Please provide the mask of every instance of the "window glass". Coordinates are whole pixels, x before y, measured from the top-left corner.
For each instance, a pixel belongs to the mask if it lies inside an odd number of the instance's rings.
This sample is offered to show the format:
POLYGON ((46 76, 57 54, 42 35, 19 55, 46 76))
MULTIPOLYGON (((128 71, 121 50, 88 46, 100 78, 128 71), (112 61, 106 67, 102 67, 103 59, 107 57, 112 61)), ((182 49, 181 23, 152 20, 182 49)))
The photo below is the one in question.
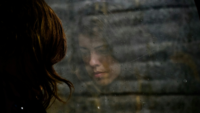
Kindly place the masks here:
MULTIPOLYGON (((67 36, 68 49, 66 59, 55 65, 56 71, 63 77, 71 81, 75 87, 73 94, 69 101, 65 104, 56 100, 48 110, 48 113, 198 113, 200 102, 200 50, 200 23, 197 9, 193 0, 45 0, 55 12, 61 20, 67 36)), ((66 101, 69 94, 69 89, 63 84, 59 84, 59 95, 66 101)))

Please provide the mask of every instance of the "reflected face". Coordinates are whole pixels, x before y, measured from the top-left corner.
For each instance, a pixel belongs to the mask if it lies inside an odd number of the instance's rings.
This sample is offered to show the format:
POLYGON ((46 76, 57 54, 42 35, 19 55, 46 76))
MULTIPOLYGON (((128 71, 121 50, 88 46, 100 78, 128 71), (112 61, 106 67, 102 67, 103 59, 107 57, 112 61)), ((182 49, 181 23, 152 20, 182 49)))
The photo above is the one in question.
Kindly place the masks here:
POLYGON ((114 58, 112 56, 106 44, 103 40, 103 39, 99 37, 91 38, 88 37, 83 35, 80 35, 79 38, 79 45, 83 60, 85 64, 86 69, 90 77, 99 85, 107 85, 113 81, 120 73, 121 70, 119 62, 114 58))

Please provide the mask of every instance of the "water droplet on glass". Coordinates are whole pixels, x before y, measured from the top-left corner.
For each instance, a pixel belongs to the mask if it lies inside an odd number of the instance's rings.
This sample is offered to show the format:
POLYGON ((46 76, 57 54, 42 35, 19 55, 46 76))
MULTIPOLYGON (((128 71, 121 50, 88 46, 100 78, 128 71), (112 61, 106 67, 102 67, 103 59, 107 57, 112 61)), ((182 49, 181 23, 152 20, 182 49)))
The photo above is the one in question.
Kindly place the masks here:
POLYGON ((97 108, 100 109, 99 105, 97 108))

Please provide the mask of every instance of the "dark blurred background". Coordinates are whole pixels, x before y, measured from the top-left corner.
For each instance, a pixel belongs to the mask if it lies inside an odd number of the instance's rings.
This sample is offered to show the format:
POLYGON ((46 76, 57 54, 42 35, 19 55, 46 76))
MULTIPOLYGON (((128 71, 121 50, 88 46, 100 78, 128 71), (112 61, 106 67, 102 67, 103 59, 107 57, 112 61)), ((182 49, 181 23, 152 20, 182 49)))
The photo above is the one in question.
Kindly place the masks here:
MULTIPOLYGON (((57 14, 62 21, 67 36, 68 44, 68 52, 66 58, 61 62, 55 65, 57 72, 63 77, 73 82, 75 90, 69 102, 66 104, 56 101, 48 111, 48 113, 200 113, 199 105, 200 105, 200 58, 200 24, 199 17, 195 3, 193 0, 45 0, 57 14), (105 22, 109 22, 118 37, 123 41, 129 41, 128 46, 126 42, 118 48, 125 47, 129 48, 127 52, 122 54, 127 55, 131 54, 133 59, 122 63, 126 64, 127 70, 133 73, 119 78, 112 84, 100 91, 88 80, 83 81, 78 79, 75 75, 70 72, 71 68, 68 62, 73 50, 71 41, 74 33, 77 27, 77 21, 81 15, 84 15, 84 19, 88 21, 92 19, 97 18, 105 22)), ((66 99, 69 93, 69 89, 64 85, 59 85, 59 93, 62 98, 66 99)))

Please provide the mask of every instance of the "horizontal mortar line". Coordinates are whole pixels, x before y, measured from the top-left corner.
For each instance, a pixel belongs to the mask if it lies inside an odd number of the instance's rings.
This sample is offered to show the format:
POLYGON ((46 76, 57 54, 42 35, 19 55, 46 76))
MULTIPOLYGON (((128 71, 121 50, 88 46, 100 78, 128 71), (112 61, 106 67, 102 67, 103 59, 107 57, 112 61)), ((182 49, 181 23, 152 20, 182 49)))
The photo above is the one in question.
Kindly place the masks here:
MULTIPOLYGON (((194 5, 173 5, 159 6, 146 7, 138 8, 130 8, 122 10, 118 10, 108 11, 108 14, 112 14, 119 13, 128 12, 133 11, 131 12, 138 11, 145 11, 151 9, 156 9, 156 10, 160 9, 164 9, 175 8, 173 9, 180 8, 187 8, 196 7, 195 3, 194 5)), ((90 16, 95 15, 93 16, 104 15, 102 13, 100 14, 96 13, 98 14, 92 13, 86 15, 90 16)))
POLYGON ((73 96, 89 97, 96 96, 94 97, 99 96, 97 97, 104 96, 120 96, 118 97, 123 96, 129 96, 133 95, 137 96, 135 95, 144 96, 200 96, 200 93, 187 93, 189 94, 183 93, 135 93, 129 92, 126 92, 122 93, 105 93, 95 94, 97 93, 91 94, 92 93, 88 94, 84 93, 80 94, 73 94, 73 96))
POLYGON ((101 93, 101 96, 124 96, 133 95, 148 96, 200 96, 200 93, 187 93, 189 94, 183 93, 137 93, 129 92, 126 92, 122 93, 112 93, 104 94, 106 93, 101 93))

